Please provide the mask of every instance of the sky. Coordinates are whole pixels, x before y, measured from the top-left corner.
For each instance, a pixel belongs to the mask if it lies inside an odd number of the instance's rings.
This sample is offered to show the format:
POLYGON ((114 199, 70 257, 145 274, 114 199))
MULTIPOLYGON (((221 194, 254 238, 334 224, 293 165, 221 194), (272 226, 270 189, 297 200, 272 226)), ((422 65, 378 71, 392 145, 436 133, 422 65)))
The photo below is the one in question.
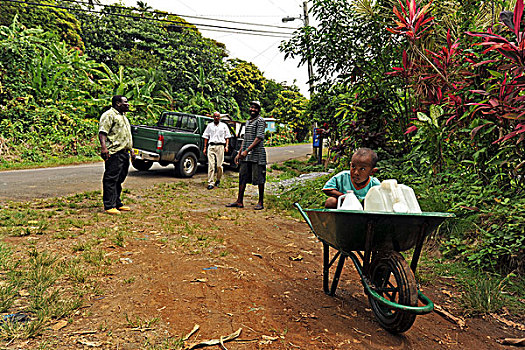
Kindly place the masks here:
MULTIPOLYGON (((204 27, 198 26, 199 23, 235 28, 253 29, 292 34, 293 30, 273 27, 264 27, 228 22, 224 21, 231 21, 262 24, 283 27, 296 28, 303 25, 303 20, 299 18, 303 13, 303 2, 299 0, 259 0, 255 1, 243 0, 144 0, 152 9, 166 11, 181 16, 189 22, 196 24, 203 36, 214 39, 225 44, 231 58, 237 58, 254 63, 263 73, 266 78, 289 84, 295 83, 305 97, 309 97, 307 81, 308 77, 308 70, 306 64, 298 67, 299 59, 284 59, 284 54, 279 51, 280 42, 291 35, 267 33, 268 36, 251 35, 239 33, 213 31, 204 27), (184 17, 185 15, 217 19, 218 21, 184 17), (294 17, 298 18, 294 21, 283 23, 282 17, 294 17)), ((136 0, 121 0, 127 6, 136 6, 136 0)), ((116 1, 104 0, 102 4, 112 4, 116 1)))

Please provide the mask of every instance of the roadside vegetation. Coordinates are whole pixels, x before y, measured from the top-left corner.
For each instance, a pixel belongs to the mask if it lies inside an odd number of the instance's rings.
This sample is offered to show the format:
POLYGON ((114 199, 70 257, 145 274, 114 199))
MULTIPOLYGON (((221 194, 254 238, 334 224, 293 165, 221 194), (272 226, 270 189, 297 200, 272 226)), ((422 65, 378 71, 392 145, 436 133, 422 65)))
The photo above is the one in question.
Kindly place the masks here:
POLYGON ((0 162, 0 170, 15 170, 36 168, 49 167, 81 164, 94 162, 101 161, 100 156, 96 155, 90 155, 88 156, 78 156, 64 157, 54 156, 49 158, 42 161, 26 161, 22 160, 19 162, 0 162))
MULTIPOLYGON (((439 232, 443 258, 458 260, 476 270, 505 277, 509 274, 522 277, 525 270, 525 242, 523 209, 525 205, 525 122, 523 40, 522 34, 524 5, 522 0, 487 3, 482 1, 440 3, 414 0, 365 2, 312 0, 311 12, 318 22, 316 28, 303 27, 293 39, 282 44, 282 49, 289 55, 312 60, 316 66, 316 91, 307 105, 308 114, 327 131, 324 137, 329 141, 329 160, 340 169, 348 168, 350 154, 358 147, 370 147, 378 152, 380 160, 380 179, 393 178, 414 188, 419 197, 423 211, 453 211, 458 218, 444 225, 439 232)), ((305 207, 318 201, 299 192, 296 198, 306 200, 305 207)))

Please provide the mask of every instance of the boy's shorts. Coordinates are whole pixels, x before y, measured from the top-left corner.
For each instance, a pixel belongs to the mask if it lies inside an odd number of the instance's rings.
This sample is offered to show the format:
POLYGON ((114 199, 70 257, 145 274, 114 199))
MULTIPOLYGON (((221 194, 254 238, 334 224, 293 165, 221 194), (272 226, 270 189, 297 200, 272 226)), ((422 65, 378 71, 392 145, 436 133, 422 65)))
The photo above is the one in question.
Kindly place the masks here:
POLYGON ((244 184, 251 183, 249 184, 257 185, 264 184, 266 180, 266 164, 260 164, 253 162, 241 161, 239 171, 239 183, 244 184))

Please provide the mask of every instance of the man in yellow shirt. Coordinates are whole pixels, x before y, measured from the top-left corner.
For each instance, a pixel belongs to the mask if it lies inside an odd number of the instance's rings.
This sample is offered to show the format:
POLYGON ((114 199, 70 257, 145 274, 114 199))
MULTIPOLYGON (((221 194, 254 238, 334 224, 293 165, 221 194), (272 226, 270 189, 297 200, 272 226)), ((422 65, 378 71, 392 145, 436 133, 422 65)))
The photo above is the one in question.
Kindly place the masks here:
POLYGON ((99 126, 99 139, 101 146, 101 156, 105 163, 105 171, 103 177, 103 202, 106 213, 114 215, 119 214, 123 211, 130 211, 130 207, 123 205, 120 198, 122 189, 122 184, 127 177, 130 160, 130 154, 133 159, 131 127, 129 122, 124 113, 129 111, 129 105, 126 97, 118 95, 112 97, 112 107, 101 115, 99 126))

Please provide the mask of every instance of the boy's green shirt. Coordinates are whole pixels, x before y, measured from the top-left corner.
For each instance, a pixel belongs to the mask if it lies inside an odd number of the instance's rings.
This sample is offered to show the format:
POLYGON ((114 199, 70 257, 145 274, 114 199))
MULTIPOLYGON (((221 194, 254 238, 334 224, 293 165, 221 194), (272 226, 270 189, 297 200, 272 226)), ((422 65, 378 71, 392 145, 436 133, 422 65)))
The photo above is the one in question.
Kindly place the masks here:
POLYGON ((374 177, 369 177, 369 181, 361 188, 356 188, 352 181, 350 171, 346 170, 334 175, 331 179, 327 181, 322 190, 330 190, 334 189, 344 194, 351 189, 359 200, 364 199, 369 190, 374 186, 380 185, 380 181, 374 177))

